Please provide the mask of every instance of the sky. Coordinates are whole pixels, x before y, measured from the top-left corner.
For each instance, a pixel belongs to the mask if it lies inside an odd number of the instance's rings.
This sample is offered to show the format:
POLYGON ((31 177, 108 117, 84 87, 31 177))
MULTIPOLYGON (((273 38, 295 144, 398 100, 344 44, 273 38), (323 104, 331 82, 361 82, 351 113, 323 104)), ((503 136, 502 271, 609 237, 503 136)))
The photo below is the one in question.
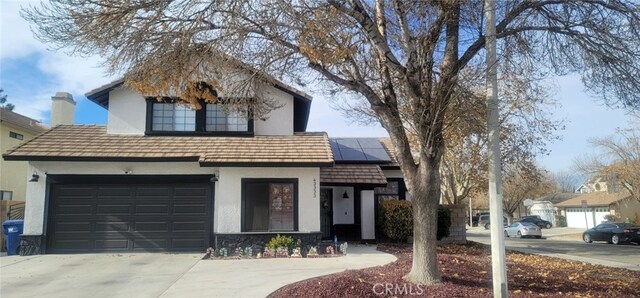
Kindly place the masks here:
MULTIPOLYGON (((0 86, 8 97, 8 101, 16 106, 14 112, 48 123, 52 97, 56 92, 63 91, 71 93, 76 101, 76 124, 107 124, 107 111, 87 99, 84 93, 118 78, 108 76, 100 65, 101 57, 70 57, 62 51, 53 52, 33 37, 28 23, 19 16, 20 7, 35 2, 15 0, 1 0, 0 5, 0 86)), ((553 85, 557 86, 555 97, 562 106, 556 107, 551 111, 556 119, 563 120, 566 128, 558 134, 563 138, 549 145, 550 155, 538 157, 539 164, 551 172, 570 171, 575 159, 595 151, 587 140, 612 135, 618 127, 629 127, 631 119, 624 110, 610 108, 586 94, 578 76, 572 75, 553 79, 553 85)), ((365 137, 387 136, 385 130, 378 125, 366 126, 359 125, 344 116, 342 112, 332 108, 329 99, 321 94, 311 93, 314 97, 307 131, 325 131, 332 137, 356 136, 365 137)))

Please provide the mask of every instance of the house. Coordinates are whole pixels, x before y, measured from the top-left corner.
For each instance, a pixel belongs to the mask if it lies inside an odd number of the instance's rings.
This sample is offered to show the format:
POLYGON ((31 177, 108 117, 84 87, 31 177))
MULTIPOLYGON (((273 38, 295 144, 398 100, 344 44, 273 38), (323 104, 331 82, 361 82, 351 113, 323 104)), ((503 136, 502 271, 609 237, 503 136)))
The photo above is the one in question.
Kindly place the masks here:
MULTIPOLYGON (((4 222, 10 213, 9 219, 17 219, 21 217, 24 212, 24 203, 26 196, 26 191, 28 172, 28 163, 24 161, 5 161, 0 158, 0 223, 4 222)), ((48 127, 36 120, 5 109, 0 109, 0 152, 4 152, 21 144, 48 130, 48 127)), ((4 251, 5 236, 4 233, 0 233, 0 249, 4 251)))
POLYGON ((532 201, 532 205, 528 208, 528 213, 532 215, 539 215, 543 219, 551 222, 554 227, 559 224, 556 220, 556 215, 558 215, 558 211, 557 204, 578 196, 581 195, 576 193, 555 193, 547 195, 537 198, 532 201))
POLYGON ((86 93, 87 98, 108 110, 107 126, 72 125, 73 100, 69 94, 61 93, 52 98, 54 104, 64 108, 52 110, 52 118, 65 119, 65 123, 4 154, 4 160, 29 162, 29 172, 38 177, 28 183, 25 228, 21 243, 23 255, 51 253, 119 251, 202 251, 211 246, 231 249, 251 245, 262 246, 276 234, 285 234, 301 240, 304 246, 317 244, 324 239, 375 241, 378 236, 377 206, 380 200, 406 198, 406 191, 400 170, 391 153, 388 141, 371 138, 330 138, 324 132, 306 132, 312 97, 278 81, 263 86, 266 95, 280 106, 259 119, 248 113, 226 112, 216 104, 203 104, 203 109, 194 111, 167 98, 161 101, 138 94, 118 80, 86 93))
MULTIPOLYGON (((0 109, 0 151, 4 152, 21 144, 48 130, 48 127, 36 120, 5 109, 0 109)), ((27 170, 28 166, 27 162, 21 161, 8 161, 0 160, 0 200, 5 201, 25 201, 25 197, 27 182, 27 170)))
POLYGON ((600 176, 594 176, 578 187, 575 192, 578 193, 582 193, 580 194, 595 192, 604 191, 608 191, 608 184, 606 180, 602 177, 600 176))
POLYGON ((565 216, 568 227, 581 228, 591 228, 600 223, 607 220, 604 218, 609 215, 614 216, 623 222, 628 218, 632 220, 640 215, 640 203, 635 199, 626 191, 622 191, 615 193, 611 193, 603 191, 598 191, 580 195, 557 204, 556 207, 560 209, 561 214, 565 216))

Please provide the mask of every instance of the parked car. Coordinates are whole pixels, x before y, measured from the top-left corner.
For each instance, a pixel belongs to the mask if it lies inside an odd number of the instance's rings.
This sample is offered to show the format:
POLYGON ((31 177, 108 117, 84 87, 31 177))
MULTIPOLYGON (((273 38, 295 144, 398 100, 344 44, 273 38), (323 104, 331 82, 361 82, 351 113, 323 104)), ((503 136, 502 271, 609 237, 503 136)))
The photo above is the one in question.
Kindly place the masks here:
POLYGON ((528 222, 515 222, 511 224, 511 225, 504 229, 504 233, 505 237, 516 236, 520 238, 527 237, 534 237, 540 239, 542 236, 541 228, 535 224, 528 222))
POLYGON ((625 242, 635 242, 640 244, 640 227, 627 223, 611 223, 609 222, 600 224, 591 229, 586 230, 583 234, 583 239, 586 243, 590 243, 593 241, 606 241, 615 245, 625 242))
POLYGON ((483 215, 488 215, 491 213, 487 212, 483 212, 481 213, 476 213, 472 218, 472 226, 480 226, 479 223, 480 217, 483 215))
MULTIPOLYGON (((481 215, 479 218, 478 222, 478 226, 484 226, 485 229, 489 229, 490 227, 490 215, 488 214, 484 215, 481 215)), ((506 227, 508 224, 507 218, 505 217, 503 217, 503 227, 506 227)))
POLYGON ((524 216, 519 219, 518 218, 518 222, 529 222, 535 224, 541 228, 544 228, 549 229, 553 226, 552 223, 546 220, 541 219, 540 216, 536 215, 533 215, 529 216, 524 216))

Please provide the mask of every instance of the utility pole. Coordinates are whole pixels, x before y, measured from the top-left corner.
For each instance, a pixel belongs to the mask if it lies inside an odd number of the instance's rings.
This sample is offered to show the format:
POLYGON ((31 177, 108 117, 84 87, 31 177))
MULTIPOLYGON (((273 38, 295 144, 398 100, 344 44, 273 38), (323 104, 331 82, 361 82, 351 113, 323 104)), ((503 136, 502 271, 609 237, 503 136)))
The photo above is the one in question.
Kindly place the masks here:
POLYGON ((499 106, 497 84, 496 28, 495 9, 495 0, 485 0, 486 37, 486 55, 487 73, 486 92, 488 113, 487 124, 489 148, 489 189, 490 211, 491 251, 493 286, 494 297, 506 298, 508 295, 506 268, 506 261, 503 230, 503 214, 501 164, 500 139, 499 126, 499 106))

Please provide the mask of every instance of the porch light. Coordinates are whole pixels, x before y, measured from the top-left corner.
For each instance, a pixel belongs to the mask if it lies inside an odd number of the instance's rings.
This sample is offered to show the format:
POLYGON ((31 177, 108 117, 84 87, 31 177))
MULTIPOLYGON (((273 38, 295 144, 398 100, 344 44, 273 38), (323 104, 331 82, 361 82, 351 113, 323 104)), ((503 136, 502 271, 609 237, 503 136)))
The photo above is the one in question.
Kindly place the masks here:
POLYGON ((342 197, 344 199, 349 199, 349 197, 347 191, 345 191, 342 197))
POLYGON ((37 172, 33 171, 35 172, 33 173, 31 178, 27 181, 32 182, 38 182, 39 178, 39 174, 38 176, 37 172))

